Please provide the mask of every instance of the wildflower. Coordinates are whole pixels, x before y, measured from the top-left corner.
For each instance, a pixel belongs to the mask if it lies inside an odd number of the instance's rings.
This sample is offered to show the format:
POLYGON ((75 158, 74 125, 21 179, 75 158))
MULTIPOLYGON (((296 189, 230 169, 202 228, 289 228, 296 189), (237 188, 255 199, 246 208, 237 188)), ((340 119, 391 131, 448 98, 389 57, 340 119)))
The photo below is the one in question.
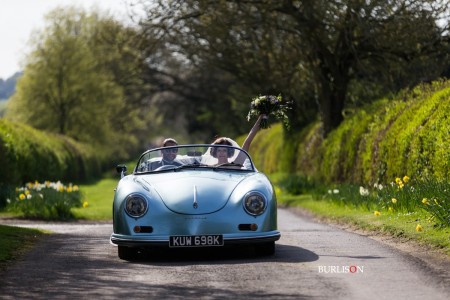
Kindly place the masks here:
POLYGON ((382 214, 378 211, 374 211, 374 215, 376 216, 380 216, 382 214))
POLYGON ((397 203, 397 199, 396 198, 392 198, 391 200, 393 204, 396 204, 397 203))
POLYGON ((19 196, 20 201, 21 200, 24 200, 26 198, 25 194, 21 193, 19 196))
POLYGON ((82 208, 87 208, 89 205, 90 204, 86 201, 84 201, 82 206, 84 207, 82 208))
POLYGON ((281 193, 281 189, 279 187, 275 187, 275 192, 277 195, 281 193))
POLYGON ((369 194, 369 190, 364 188, 365 187, 360 186, 360 187, 359 191, 361 196, 368 196, 369 194))
POLYGON ((375 183, 374 185, 374 189, 375 188, 379 190, 382 190, 383 189, 383 185, 381 184, 375 183))
POLYGON ((422 201, 423 204, 428 205, 429 205, 429 202, 427 198, 423 198, 422 201))
POLYGON ((338 189, 334 189, 333 192, 333 194, 339 194, 339 190, 338 189))
POLYGON ((405 175, 403 178, 403 182, 406 183, 408 182, 410 178, 409 177, 405 175))
POLYGON ((397 177, 395 180, 396 183, 399 189, 402 189, 404 187, 404 183, 401 178, 397 177))
POLYGON ((423 229, 421 225, 419 224, 417 224, 416 229, 417 232, 419 232, 423 231, 423 229))

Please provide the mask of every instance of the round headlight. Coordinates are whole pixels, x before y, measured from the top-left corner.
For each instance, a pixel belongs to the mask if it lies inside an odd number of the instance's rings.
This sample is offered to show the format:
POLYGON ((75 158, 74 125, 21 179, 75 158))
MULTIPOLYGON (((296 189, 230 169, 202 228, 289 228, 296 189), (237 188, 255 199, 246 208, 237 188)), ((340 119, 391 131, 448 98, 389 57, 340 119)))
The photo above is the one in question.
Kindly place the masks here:
POLYGON ((258 216, 256 215, 261 215, 264 211, 266 207, 266 201, 265 197, 261 194, 256 192, 253 192, 246 195, 244 201, 244 205, 245 211, 251 215, 258 216))
POLYGON ((141 195, 137 194, 131 194, 126 198, 125 205, 125 212, 132 217, 140 217, 144 215, 146 213, 148 206, 147 200, 141 195))

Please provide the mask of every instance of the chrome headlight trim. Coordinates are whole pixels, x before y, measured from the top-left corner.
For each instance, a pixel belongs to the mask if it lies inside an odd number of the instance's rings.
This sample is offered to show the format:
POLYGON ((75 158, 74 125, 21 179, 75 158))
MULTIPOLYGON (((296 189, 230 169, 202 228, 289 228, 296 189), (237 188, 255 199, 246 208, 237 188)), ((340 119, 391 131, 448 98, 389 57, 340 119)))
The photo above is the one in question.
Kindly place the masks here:
POLYGON ((243 205, 245 211, 249 214, 253 216, 258 216, 262 214, 263 214, 266 209, 267 205, 267 200, 263 194, 259 192, 253 191, 248 193, 247 193, 244 198, 243 205))
POLYGON ((127 196, 124 202, 125 202, 124 208, 126 213, 131 217, 136 218, 143 217, 141 216, 145 215, 148 209, 148 201, 142 194, 134 193, 127 196))

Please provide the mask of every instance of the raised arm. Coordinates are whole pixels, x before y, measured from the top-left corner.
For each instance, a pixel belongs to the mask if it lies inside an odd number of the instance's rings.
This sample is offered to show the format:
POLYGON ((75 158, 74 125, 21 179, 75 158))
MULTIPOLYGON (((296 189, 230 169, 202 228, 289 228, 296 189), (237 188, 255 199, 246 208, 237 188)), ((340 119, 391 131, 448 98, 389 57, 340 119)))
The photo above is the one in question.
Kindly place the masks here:
POLYGON ((258 131, 260 130, 260 124, 262 119, 267 117, 266 115, 262 114, 260 114, 254 125, 251 129, 242 146, 242 150, 243 149, 248 152, 251 144, 258 131))

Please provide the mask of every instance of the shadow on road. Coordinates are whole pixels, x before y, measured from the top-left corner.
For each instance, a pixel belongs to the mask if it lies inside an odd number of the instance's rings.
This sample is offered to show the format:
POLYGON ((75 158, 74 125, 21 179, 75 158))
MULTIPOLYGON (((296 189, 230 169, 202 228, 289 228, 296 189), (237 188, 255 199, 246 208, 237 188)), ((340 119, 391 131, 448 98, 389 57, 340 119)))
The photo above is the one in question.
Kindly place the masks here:
POLYGON ((245 261, 246 263, 271 262, 284 262, 293 263, 310 262, 318 260, 318 255, 306 249, 289 245, 276 244, 276 251, 274 255, 267 256, 257 255, 254 248, 250 246, 215 248, 200 248, 178 249, 163 248, 147 249, 142 250, 135 259, 131 263, 135 262, 139 263, 156 264, 160 265, 165 264, 169 265, 201 264, 206 262, 209 264, 239 264, 245 261))
MULTIPOLYGON (((116 299, 125 298, 157 299, 161 298, 182 299, 200 298, 211 299, 306 299, 307 296, 297 291, 275 291, 248 289, 235 290, 227 287, 200 286, 193 281, 179 283, 175 277, 187 272, 204 279, 206 275, 194 268, 205 269, 207 273, 210 265, 216 266, 223 276, 229 273, 225 265, 236 264, 243 264, 245 271, 253 266, 257 270, 265 270, 273 262, 287 262, 296 263, 313 261, 319 259, 316 254, 303 248, 280 244, 276 244, 276 253, 272 256, 253 256, 251 250, 242 248, 198 249, 186 249, 190 251, 167 251, 172 249, 161 249, 157 251, 144 251, 137 261, 131 262, 120 260, 117 255, 117 249, 108 243, 108 236, 90 236, 86 233, 78 235, 74 234, 53 234, 40 241, 26 256, 0 275, 0 299, 72 299, 81 298, 116 299), (174 277, 170 282, 161 283, 151 274, 166 273, 162 278, 166 281, 172 273, 174 277)), ((245 280, 252 283, 259 271, 252 271, 250 277, 230 278, 228 280, 245 280)))

